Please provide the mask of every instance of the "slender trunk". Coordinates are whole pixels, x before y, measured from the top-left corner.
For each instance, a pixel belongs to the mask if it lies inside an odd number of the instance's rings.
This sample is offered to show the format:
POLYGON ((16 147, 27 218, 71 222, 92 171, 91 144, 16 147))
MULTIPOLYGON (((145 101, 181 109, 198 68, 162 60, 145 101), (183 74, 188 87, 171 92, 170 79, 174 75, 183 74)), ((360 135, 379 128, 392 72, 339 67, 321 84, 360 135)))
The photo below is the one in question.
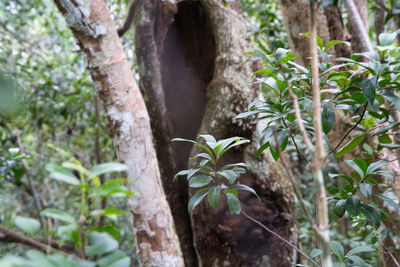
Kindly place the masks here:
POLYGON ((173 228, 172 216, 162 188, 156 155, 152 139, 149 118, 144 102, 123 51, 122 46, 107 6, 103 0, 81 1, 55 0, 57 6, 64 16, 87 58, 89 70, 93 79, 96 92, 103 103, 118 155, 120 160, 128 166, 127 177, 132 181, 131 187, 136 195, 128 201, 133 219, 133 225, 140 263, 144 266, 183 266, 183 260, 178 239, 173 228))
POLYGON ((319 79, 319 60, 316 40, 318 20, 316 16, 318 5, 319 4, 310 2, 310 9, 311 13, 310 38, 311 62, 312 80, 313 110, 315 137, 315 150, 313 156, 313 165, 314 181, 316 193, 316 197, 318 216, 318 227, 320 238, 322 254, 322 266, 327 267, 332 267, 332 260, 330 255, 329 242, 330 238, 329 233, 329 223, 327 198, 322 171, 326 156, 323 143, 323 135, 321 113, 321 103, 319 79))

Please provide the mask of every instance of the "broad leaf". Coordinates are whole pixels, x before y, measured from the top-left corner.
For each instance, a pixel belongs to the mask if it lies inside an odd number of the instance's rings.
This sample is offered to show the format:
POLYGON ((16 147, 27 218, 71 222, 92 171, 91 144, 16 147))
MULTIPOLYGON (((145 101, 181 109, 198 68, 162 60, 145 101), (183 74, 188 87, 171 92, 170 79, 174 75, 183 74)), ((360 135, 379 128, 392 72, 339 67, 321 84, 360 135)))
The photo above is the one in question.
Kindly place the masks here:
POLYGON ((104 163, 94 166, 90 172, 94 175, 97 176, 101 175, 106 173, 115 172, 127 171, 127 166, 124 164, 116 162, 107 162, 109 163, 104 163))
POLYGON ((74 217, 70 214, 64 211, 56 209, 46 209, 41 212, 42 217, 43 216, 45 216, 58 220, 72 224, 75 224, 76 222, 74 217))
POLYGON ((338 158, 343 156, 348 153, 349 153, 355 149, 363 140, 365 137, 365 135, 361 135, 354 138, 344 146, 336 153, 336 157, 338 158))
POLYGON ((70 171, 58 165, 52 163, 48 163, 50 164, 47 164, 45 169, 50 172, 50 177, 56 180, 73 185, 80 185, 81 183, 79 179, 70 171))
POLYGON ((210 188, 208 192, 207 198, 210 205, 215 209, 217 209, 220 196, 221 186, 215 186, 211 188, 210 188))
POLYGON ((349 197, 346 201, 346 209, 349 215, 353 216, 357 216, 358 215, 360 211, 361 205, 359 198, 357 195, 349 197))
POLYGON ((189 186, 193 188, 197 188, 202 187, 207 185, 213 180, 210 176, 202 175, 195 175, 197 176, 193 176, 189 181, 189 186))
POLYGON ((230 212, 239 215, 241 211, 241 207, 240 202, 237 196, 231 193, 226 193, 227 201, 230 212))
POLYGON ((334 255, 340 260, 343 260, 344 258, 344 249, 340 242, 336 241, 331 241, 330 243, 329 241, 329 246, 334 255))
POLYGON ((14 219, 14 222, 18 228, 19 228, 26 233, 33 235, 40 229, 41 225, 39 221, 35 219, 26 217, 22 217, 18 216, 14 219))
POLYGON ((89 239, 90 246, 85 247, 85 255, 91 257, 89 256, 102 255, 111 252, 117 249, 118 247, 118 242, 112 237, 108 234, 107 233, 91 232, 88 236, 88 241, 89 239))
POLYGON ((188 210, 189 214, 191 214, 193 209, 201 202, 208 193, 208 188, 204 188, 199 190, 193 195, 188 204, 188 210))

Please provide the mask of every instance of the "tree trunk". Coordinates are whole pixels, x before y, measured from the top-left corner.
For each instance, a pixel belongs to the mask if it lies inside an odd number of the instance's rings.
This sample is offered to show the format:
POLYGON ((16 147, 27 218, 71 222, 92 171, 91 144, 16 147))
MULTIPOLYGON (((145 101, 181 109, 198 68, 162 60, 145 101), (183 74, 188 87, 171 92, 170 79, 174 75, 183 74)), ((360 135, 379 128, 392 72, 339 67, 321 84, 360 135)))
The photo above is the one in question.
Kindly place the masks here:
MULTIPOLYGON (((292 51, 300 55, 295 59, 297 63, 302 65, 308 67, 310 60, 309 38, 300 34, 309 33, 310 27, 310 23, 309 0, 280 0, 279 3, 286 32, 288 37, 289 45, 292 51)), ((330 40, 329 37, 329 33, 327 24, 328 22, 321 7, 318 12, 319 23, 318 26, 318 34, 325 43, 330 40)))
POLYGON ((120 160, 128 166, 127 177, 132 181, 131 187, 136 195, 128 201, 133 219, 133 225, 140 263, 144 266, 183 266, 183 261, 178 239, 174 230, 172 216, 162 188, 156 155, 153 143, 148 114, 143 100, 123 51, 119 38, 105 1, 100 0, 84 1, 54 0, 57 6, 64 16, 87 58, 89 70, 93 80, 95 89, 104 106, 111 131, 113 135, 116 149, 120 160))
MULTIPOLYGON (((246 34, 245 22, 236 11, 239 7, 235 4, 225 7, 218 0, 180 1, 176 4, 157 0, 151 0, 140 3, 135 13, 136 51, 139 66, 141 88, 145 93, 157 146, 158 157, 162 174, 163 184, 175 219, 187 266, 289 266, 296 261, 294 251, 244 217, 229 214, 226 203, 222 200, 216 212, 206 204, 196 208, 190 224, 187 208, 188 193, 186 179, 181 179, 179 184, 172 184, 172 177, 178 171, 187 168, 192 146, 185 144, 173 144, 169 141, 175 137, 194 139, 198 133, 209 133, 219 139, 235 136, 251 137, 256 127, 248 121, 233 121, 234 116, 247 109, 247 105, 258 97, 258 89, 254 87, 248 88, 252 71, 252 64, 243 53, 250 50, 250 40, 245 38, 246 34)), ((239 181, 255 188, 264 201, 259 204, 254 197, 246 194, 240 194, 244 210, 295 244, 297 239, 297 230, 294 209, 294 197, 288 178, 281 174, 280 165, 255 157, 255 146, 249 146, 245 149, 239 148, 228 155, 224 163, 247 162, 251 167, 251 171, 239 181)))

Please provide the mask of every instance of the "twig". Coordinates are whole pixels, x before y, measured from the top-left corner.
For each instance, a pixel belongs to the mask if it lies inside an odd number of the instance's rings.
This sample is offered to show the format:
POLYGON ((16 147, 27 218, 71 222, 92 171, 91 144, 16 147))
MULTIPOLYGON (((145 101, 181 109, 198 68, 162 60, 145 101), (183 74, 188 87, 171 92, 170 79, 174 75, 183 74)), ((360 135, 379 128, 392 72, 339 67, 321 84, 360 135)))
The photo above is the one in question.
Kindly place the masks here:
POLYGON ((333 153, 335 153, 338 148, 344 141, 347 137, 361 122, 362 121, 365 114, 367 108, 367 104, 365 104, 364 107, 363 111, 360 118, 357 122, 344 136, 341 140, 336 146, 335 148, 331 150, 328 154, 329 155, 333 153))
POLYGON ((293 92, 289 87, 289 93, 293 101, 293 105, 295 110, 295 114, 300 132, 302 135, 306 144, 312 152, 314 149, 314 147, 305 129, 301 116, 298 100, 297 96, 293 93, 293 92))
POLYGON ((51 242, 51 246, 45 244, 40 241, 24 235, 8 228, 0 224, 0 241, 4 241, 11 242, 20 243, 31 247, 45 252, 48 250, 50 250, 54 252, 60 253, 67 256, 71 255, 78 256, 73 252, 75 252, 74 248, 69 246, 58 246, 58 244, 52 243, 51 242))
POLYGON ((137 5, 136 5, 138 1, 136 0, 131 0, 131 1, 128 8, 128 13, 126 18, 121 28, 119 28, 117 32, 120 37, 124 34, 129 30, 134 18, 134 16, 135 10, 137 5))
POLYGON ((275 142, 277 145, 276 151, 280 154, 281 162, 286 172, 286 173, 289 178, 293 188, 296 196, 309 222, 311 227, 317 235, 320 235, 318 228, 315 223, 313 218, 309 212, 306 206, 303 198, 299 188, 298 187, 290 169, 287 164, 287 161, 286 156, 284 153, 280 153, 280 151, 276 131, 274 128, 274 134, 275 142))
POLYGON ((246 212, 242 211, 241 212, 245 217, 258 225, 262 228, 276 237, 294 249, 317 266, 321 266, 311 258, 305 253, 298 248, 298 247, 294 245, 283 237, 274 231, 270 229, 266 226, 254 218, 248 215, 246 212))
POLYGON ((282 117, 282 121, 285 127, 285 128, 289 130, 289 135, 293 143, 298 154, 302 156, 306 162, 308 166, 310 166, 309 163, 308 159, 306 157, 300 150, 298 146, 296 141, 295 140, 291 130, 288 126, 283 118, 282 117))

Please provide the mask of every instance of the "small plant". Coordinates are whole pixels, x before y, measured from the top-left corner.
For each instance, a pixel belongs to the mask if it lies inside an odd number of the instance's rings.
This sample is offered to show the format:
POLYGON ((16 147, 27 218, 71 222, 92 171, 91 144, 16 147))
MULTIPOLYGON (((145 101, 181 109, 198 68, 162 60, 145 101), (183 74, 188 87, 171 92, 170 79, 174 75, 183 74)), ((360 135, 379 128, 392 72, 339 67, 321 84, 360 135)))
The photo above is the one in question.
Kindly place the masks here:
POLYGON ((217 209, 221 193, 226 197, 230 213, 241 214, 241 206, 238 197, 238 190, 244 190, 253 193, 261 201, 255 190, 243 184, 235 183, 240 175, 246 172, 247 165, 244 163, 239 163, 229 164, 218 168, 218 162, 227 151, 236 146, 249 143, 249 140, 241 137, 233 137, 217 141, 212 135, 201 135, 198 137, 204 139, 206 145, 203 145, 196 141, 179 138, 176 138, 171 141, 190 142, 201 148, 204 151, 192 157, 192 159, 201 159, 197 166, 190 169, 181 171, 175 175, 174 180, 180 176, 186 175, 189 183, 189 187, 194 188, 201 188, 191 198, 188 205, 188 210, 191 215, 193 209, 207 196, 208 203, 215 209, 217 209))
POLYGON ((134 194, 124 185, 129 181, 122 178, 101 182, 100 176, 110 173, 124 171, 128 168, 124 164, 112 162, 96 165, 90 170, 86 168, 74 157, 70 153, 51 145, 49 146, 68 159, 60 165, 53 163, 47 163, 46 168, 51 178, 64 184, 73 190, 80 190, 80 203, 79 207, 64 209, 52 207, 43 209, 39 214, 47 219, 47 224, 53 226, 47 229, 47 234, 56 240, 56 244, 36 241, 34 237, 42 227, 41 221, 33 218, 18 216, 14 219, 14 224, 27 235, 26 239, 38 242, 42 249, 47 252, 51 252, 55 254, 48 255, 36 250, 29 250, 26 254, 26 258, 9 254, 0 259, 0 266, 54 266, 69 267, 74 265, 79 266, 130 266, 131 258, 119 249, 120 233, 116 225, 117 216, 126 213, 121 210, 110 205, 105 199, 130 196, 134 194), (99 217, 107 218, 103 224, 97 224, 99 217), (69 249, 64 250, 66 244, 69 249))

